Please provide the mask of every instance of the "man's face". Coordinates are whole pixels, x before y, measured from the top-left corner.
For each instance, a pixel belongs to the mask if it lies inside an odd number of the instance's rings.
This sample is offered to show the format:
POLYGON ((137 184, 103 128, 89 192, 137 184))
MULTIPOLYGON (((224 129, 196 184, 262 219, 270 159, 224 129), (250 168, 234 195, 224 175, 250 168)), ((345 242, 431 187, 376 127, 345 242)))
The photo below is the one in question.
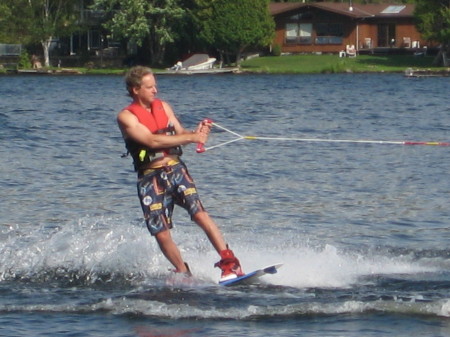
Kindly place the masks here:
POLYGON ((142 79, 141 82, 141 86, 138 88, 134 88, 133 91, 137 98, 144 103, 150 103, 154 100, 157 93, 157 88, 156 81, 154 75, 150 74, 146 74, 142 79))

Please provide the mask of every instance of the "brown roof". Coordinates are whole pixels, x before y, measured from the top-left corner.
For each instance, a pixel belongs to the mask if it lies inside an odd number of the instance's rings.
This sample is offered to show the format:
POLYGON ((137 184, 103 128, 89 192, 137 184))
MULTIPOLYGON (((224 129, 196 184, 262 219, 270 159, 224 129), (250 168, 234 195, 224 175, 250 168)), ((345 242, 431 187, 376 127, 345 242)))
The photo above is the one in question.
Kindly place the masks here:
POLYGON ((352 7, 353 10, 351 11, 348 3, 333 3, 329 2, 307 3, 270 3, 269 6, 270 13, 274 16, 298 9, 304 7, 310 7, 317 8, 343 15, 356 18, 375 17, 413 17, 414 5, 410 4, 399 5, 393 4, 353 4, 352 7), (386 11, 389 13, 382 13, 391 6, 396 6, 390 11, 386 11))
POLYGON ((269 10, 271 14, 273 16, 287 12, 291 10, 297 9, 301 7, 303 7, 307 4, 299 3, 269 3, 269 10))

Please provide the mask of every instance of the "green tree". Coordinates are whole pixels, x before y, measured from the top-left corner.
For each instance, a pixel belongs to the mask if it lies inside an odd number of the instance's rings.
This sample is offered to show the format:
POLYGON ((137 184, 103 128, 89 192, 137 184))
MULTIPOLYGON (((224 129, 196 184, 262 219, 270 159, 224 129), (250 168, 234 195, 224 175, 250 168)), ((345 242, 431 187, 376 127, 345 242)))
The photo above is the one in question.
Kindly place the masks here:
POLYGON ((436 59, 436 63, 441 63, 445 66, 448 66, 447 52, 449 52, 450 44, 450 0, 417 0, 417 3, 415 11, 415 15, 418 21, 417 26, 418 29, 422 34, 425 39, 432 41, 436 41, 441 44, 439 53, 436 59))
POLYGON ((9 39, 11 35, 9 33, 8 35, 9 23, 11 19, 11 11, 7 3, 0 3, 0 42, 4 43, 8 43, 11 42, 9 39))
POLYGON ((275 28, 274 21, 268 10, 268 0, 229 0, 225 1, 215 0, 197 0, 197 9, 194 13, 196 20, 202 39, 209 45, 215 48, 222 54, 230 54, 235 55, 237 64, 239 63, 243 52, 252 48, 268 47, 272 41, 275 28))
POLYGON ((178 0, 95 0, 93 8, 98 9, 102 9, 111 14, 111 16, 104 26, 115 36, 125 38, 139 46, 148 45, 148 54, 150 63, 162 64, 167 45, 174 42, 177 34, 174 28, 179 21, 183 20, 186 14, 185 10, 179 6, 178 0))
POLYGON ((16 40, 16 42, 25 43, 40 43, 43 49, 45 67, 50 65, 49 49, 52 42, 55 37, 60 37, 70 33, 74 28, 80 12, 76 5, 80 2, 76 0, 6 0, 5 2, 10 11, 11 17, 15 19, 11 21, 9 32, 16 40))
MULTIPOLYGON (((357 4, 379 4, 383 3, 390 4, 398 4, 415 3, 416 0, 305 0, 303 1, 307 3, 318 2, 322 2, 326 1, 333 2, 342 2, 350 4, 350 3, 357 4)), ((281 3, 286 2, 300 2, 300 0, 272 0, 272 2, 277 2, 281 3)))
POLYGON ((195 27, 196 31, 195 35, 197 35, 199 40, 203 42, 205 45, 209 46, 213 45, 214 41, 214 37, 212 29, 214 23, 211 23, 213 14, 213 8, 212 3, 218 0, 193 0, 191 7, 190 14, 195 27))
POLYGON ((27 28, 24 24, 23 9, 23 3, 19 1, 11 0, 3 0, 0 4, 0 42, 5 43, 9 43, 24 44, 30 42, 30 35, 27 28))

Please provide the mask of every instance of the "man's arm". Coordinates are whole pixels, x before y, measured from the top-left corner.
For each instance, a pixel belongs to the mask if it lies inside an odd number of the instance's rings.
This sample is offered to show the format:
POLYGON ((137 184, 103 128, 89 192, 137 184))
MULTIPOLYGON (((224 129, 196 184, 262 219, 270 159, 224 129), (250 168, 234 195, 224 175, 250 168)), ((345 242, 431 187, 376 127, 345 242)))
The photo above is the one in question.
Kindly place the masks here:
POLYGON ((152 134, 147 127, 140 123, 138 119, 134 114, 127 110, 123 110, 118 114, 117 119, 118 125, 122 132, 124 138, 130 138, 138 142, 151 148, 166 148, 189 144, 190 143, 205 143, 208 137, 208 133, 204 131, 199 130, 199 128, 193 133, 184 129, 173 113, 171 108, 169 114, 168 112, 169 121, 173 123, 176 133, 175 135, 152 134))

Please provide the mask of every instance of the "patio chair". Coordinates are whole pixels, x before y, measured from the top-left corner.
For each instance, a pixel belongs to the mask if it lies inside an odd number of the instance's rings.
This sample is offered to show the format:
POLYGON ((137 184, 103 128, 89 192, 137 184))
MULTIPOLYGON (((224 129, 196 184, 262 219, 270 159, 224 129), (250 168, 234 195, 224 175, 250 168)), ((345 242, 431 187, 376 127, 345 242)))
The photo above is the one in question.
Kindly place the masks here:
POLYGON ((354 45, 346 45, 346 55, 349 57, 356 57, 356 50, 354 45))
POLYGON ((411 48, 411 38, 409 37, 403 37, 403 46, 406 48, 411 48))

